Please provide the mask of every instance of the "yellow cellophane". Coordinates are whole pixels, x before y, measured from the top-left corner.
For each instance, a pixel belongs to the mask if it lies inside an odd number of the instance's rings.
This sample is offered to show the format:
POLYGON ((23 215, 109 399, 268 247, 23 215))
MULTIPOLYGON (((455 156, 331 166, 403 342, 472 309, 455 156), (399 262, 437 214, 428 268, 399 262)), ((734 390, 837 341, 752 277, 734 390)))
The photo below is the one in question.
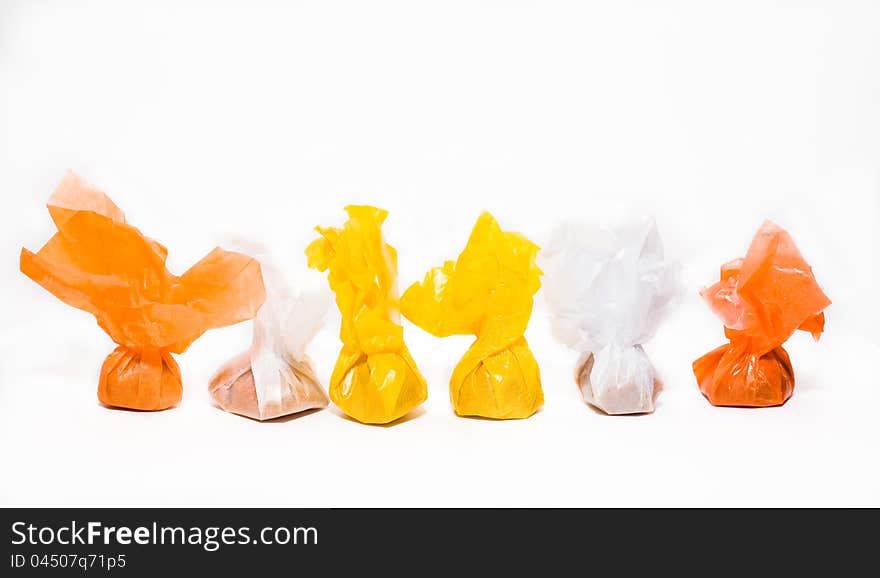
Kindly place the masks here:
POLYGON ((369 206, 347 206, 349 218, 342 228, 317 227, 321 237, 310 244, 306 250, 310 267, 329 272, 328 279, 342 317, 340 336, 343 346, 331 377, 329 390, 331 399, 346 414, 363 423, 384 424, 401 418, 427 399, 427 385, 403 341, 403 328, 399 323, 397 283, 397 255, 395 249, 383 241, 381 226, 387 216, 387 211, 369 206))
POLYGON ((520 234, 502 231, 496 220, 488 213, 483 213, 474 227, 466 247, 455 262, 449 261, 429 271, 422 282, 411 286, 401 298, 401 311, 412 322, 438 337, 473 333, 477 338, 455 368, 450 381, 451 400, 457 415, 503 419, 527 418, 536 412, 544 402, 538 365, 524 337, 532 308, 534 295, 540 287, 540 271, 535 262, 539 247, 520 234))

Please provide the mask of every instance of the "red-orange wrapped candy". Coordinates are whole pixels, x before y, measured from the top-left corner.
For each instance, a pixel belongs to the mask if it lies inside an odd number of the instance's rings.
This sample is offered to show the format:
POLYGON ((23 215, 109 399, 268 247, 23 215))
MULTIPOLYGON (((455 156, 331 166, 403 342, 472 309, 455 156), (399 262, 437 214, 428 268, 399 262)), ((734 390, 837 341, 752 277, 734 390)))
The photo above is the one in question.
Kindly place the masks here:
POLYGON ((824 329, 825 319, 823 311, 831 302, 818 285, 809 266, 786 231, 774 223, 766 221, 756 235, 745 257, 722 265, 720 281, 700 292, 712 309, 724 322, 726 337, 731 341, 693 362, 693 369, 701 390, 713 405, 762 407, 781 405, 792 395, 795 381, 790 358, 781 345, 798 329, 810 332, 817 341, 824 329))

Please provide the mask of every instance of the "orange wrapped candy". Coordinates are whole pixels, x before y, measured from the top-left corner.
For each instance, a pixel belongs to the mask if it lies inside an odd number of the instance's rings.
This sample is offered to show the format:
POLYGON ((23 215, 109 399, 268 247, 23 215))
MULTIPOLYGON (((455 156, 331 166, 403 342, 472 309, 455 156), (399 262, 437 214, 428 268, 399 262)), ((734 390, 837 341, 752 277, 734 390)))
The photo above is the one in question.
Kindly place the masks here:
POLYGON ((161 410, 175 406, 182 397, 181 371, 170 353, 182 353, 206 330, 236 323, 253 317, 265 298, 259 263, 248 256, 216 248, 179 278, 165 268, 166 248, 125 223, 124 214, 104 193, 88 185, 73 173, 68 173, 49 199, 47 207, 58 231, 37 253, 22 248, 20 260, 21 271, 67 304, 94 314, 99 324, 119 346, 105 360, 100 375, 98 398, 104 405, 140 410, 161 410))
POLYGON ((831 302, 818 285, 810 267, 801 255, 788 233, 772 222, 766 221, 756 235, 745 257, 726 264, 721 268, 721 280, 700 293, 725 324, 725 335, 731 342, 694 361, 693 367, 700 389, 714 406, 749 406, 760 407, 781 405, 791 396, 794 386, 794 375, 789 356, 781 345, 798 329, 810 332, 817 341, 824 329, 825 320, 823 311, 831 302))

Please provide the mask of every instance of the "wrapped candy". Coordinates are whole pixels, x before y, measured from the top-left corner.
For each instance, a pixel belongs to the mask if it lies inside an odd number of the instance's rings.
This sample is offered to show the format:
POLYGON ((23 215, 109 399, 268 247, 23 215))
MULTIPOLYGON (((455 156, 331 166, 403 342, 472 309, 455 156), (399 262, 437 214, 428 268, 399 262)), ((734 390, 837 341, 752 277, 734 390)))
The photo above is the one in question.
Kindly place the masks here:
POLYGON ((67 304, 94 314, 98 323, 119 346, 108 356, 101 369, 97 398, 105 405, 140 410, 161 410, 175 406, 182 397, 181 371, 170 353, 182 353, 206 330, 236 323, 253 317, 265 297, 258 262, 248 256, 216 248, 181 276, 172 275, 165 266, 167 249, 126 223, 123 212, 103 193, 93 188, 72 173, 68 173, 48 201, 48 209, 58 231, 36 254, 22 248, 20 263, 21 271, 67 304))
POLYGON ((395 249, 383 241, 381 226, 387 216, 387 211, 368 206, 347 206, 349 218, 342 228, 316 228, 321 236, 310 244, 306 251, 310 267, 329 272, 328 279, 342 317, 340 336, 343 346, 330 380, 330 398, 341 410, 358 421, 371 424, 389 423, 404 416, 427 399, 427 385, 403 341, 403 329, 399 322, 397 295, 397 254, 395 249))
POLYGON ((266 299, 254 318, 253 340, 250 349, 227 362, 211 379, 209 389, 217 404, 226 411, 258 420, 268 420, 312 409, 328 407, 329 399, 317 377, 305 349, 323 324, 329 301, 327 290, 320 291, 304 289, 295 291, 287 284, 282 273, 272 261, 267 252, 252 250, 248 252, 257 257, 261 264, 262 276, 266 291, 266 299))
POLYGON ((429 271, 422 282, 411 286, 401 299, 401 309, 404 315, 415 324, 438 337, 472 334, 477 338, 455 368, 450 381, 450 397, 457 415, 507 419, 528 418, 543 405, 543 394, 538 366, 524 336, 531 313, 534 295, 540 287, 540 272, 535 262, 538 247, 520 234, 502 231, 496 220, 488 213, 483 213, 478 220, 463 251, 455 262, 451 261, 429 271))
POLYGON ((539 256, 539 262, 544 272, 544 291, 555 337, 581 354, 576 371, 576 379, 585 401, 611 415, 647 413, 654 411, 655 372, 642 347, 652 336, 678 292, 678 268, 664 260, 662 244, 654 221, 628 221, 613 229, 584 224, 567 224, 555 230, 552 240, 539 256))
POLYGON ((774 223, 766 220, 753 240, 745 257, 725 264, 721 269, 720 281, 700 292, 710 307, 724 321, 726 337, 731 341, 696 360, 693 369, 702 393, 716 406, 750 406, 759 407, 781 405, 791 396, 794 386, 794 375, 790 359, 782 344, 798 329, 810 332, 817 341, 824 329, 825 320, 823 311, 831 302, 818 285, 811 270, 787 232, 774 223))

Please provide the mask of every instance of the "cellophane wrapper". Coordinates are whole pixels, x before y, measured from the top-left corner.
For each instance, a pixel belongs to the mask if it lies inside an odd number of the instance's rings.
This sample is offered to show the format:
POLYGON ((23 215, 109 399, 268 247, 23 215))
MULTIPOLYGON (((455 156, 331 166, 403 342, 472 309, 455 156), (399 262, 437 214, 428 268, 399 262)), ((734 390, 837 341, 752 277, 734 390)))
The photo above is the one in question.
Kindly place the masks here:
POLYGON ((190 344, 207 330, 252 319, 265 297, 259 263, 247 255, 216 248, 182 275, 173 275, 165 266, 167 249, 127 223, 123 212, 103 193, 72 173, 67 173, 46 204, 58 232, 36 253, 22 248, 20 263, 21 271, 65 303, 93 314, 101 328, 119 345, 105 360, 100 372, 98 398, 104 405, 139 410, 163 410, 177 405, 183 396, 180 370, 171 353, 184 353, 190 344))
POLYGON ((342 318, 340 333, 342 348, 330 380, 330 396, 333 403, 349 416, 363 423, 374 424, 390 423, 403 417, 427 399, 427 385, 403 340, 403 328, 400 324, 397 282, 397 251, 384 241, 381 226, 388 215, 387 211, 369 206, 355 205, 346 207, 349 218, 341 227, 317 227, 320 237, 311 243, 306 251, 310 268, 328 272, 328 282, 335 295, 342 318))
POLYGON ((654 369, 642 346, 652 337, 670 307, 680 293, 679 268, 666 260, 657 227, 652 219, 625 220, 609 227, 588 223, 567 222, 554 230, 549 243, 539 254, 539 263, 544 272, 544 293, 555 338, 582 354, 574 374, 585 401, 609 414, 649 413, 654 410, 656 377, 654 369))
POLYGON ((534 261, 539 247, 520 234, 503 231, 490 213, 483 213, 475 225, 465 248, 456 260, 430 270, 422 282, 413 284, 402 296, 401 309, 410 321, 436 336, 475 335, 476 339, 454 369, 450 381, 450 399, 457 415, 502 419, 518 419, 530 417, 542 406, 544 400, 539 368, 524 336, 532 311, 534 295, 541 286, 540 270, 534 261))
POLYGON ((824 330, 825 322, 824 310, 832 303, 819 286, 810 267, 787 232, 772 221, 765 221, 755 236, 744 258, 732 261, 722 266, 719 281, 700 292, 708 305, 723 321, 725 335, 730 341, 693 362, 693 369, 701 391, 713 405, 759 407, 781 405, 793 394, 795 381, 793 368, 788 354, 782 346, 796 330, 810 332, 817 341, 824 330))
POLYGON ((253 339, 250 349, 231 359, 211 379, 209 389, 215 401, 223 410, 258 420, 269 420, 309 410, 328 407, 329 399, 306 352, 307 347, 322 326, 331 297, 325 286, 320 286, 301 275, 296 287, 289 283, 284 273, 265 248, 253 243, 245 243, 248 253, 260 260, 266 298, 253 320, 253 339))

